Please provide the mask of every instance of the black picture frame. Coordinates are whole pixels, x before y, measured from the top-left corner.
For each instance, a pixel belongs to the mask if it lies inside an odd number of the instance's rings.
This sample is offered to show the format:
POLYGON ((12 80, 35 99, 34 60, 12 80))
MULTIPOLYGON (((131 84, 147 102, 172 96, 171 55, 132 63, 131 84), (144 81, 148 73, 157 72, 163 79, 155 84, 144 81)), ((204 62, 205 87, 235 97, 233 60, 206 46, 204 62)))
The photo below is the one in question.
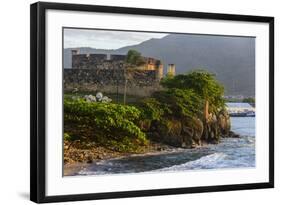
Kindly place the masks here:
POLYGON ((55 3, 39 2, 31 5, 30 10, 30 65, 30 150, 30 199, 35 202, 39 203, 84 200, 91 200, 117 198, 161 195, 180 194, 204 192, 226 191, 251 189, 270 188, 274 188, 274 18, 272 17, 210 13, 152 9, 117 7, 76 4, 55 3), (45 60, 46 14, 47 9, 60 10, 111 13, 118 13, 122 14, 159 16, 202 19, 229 20, 236 21, 261 22, 269 24, 269 106, 269 171, 269 181, 261 183, 237 184, 233 184, 216 186, 210 186, 186 188, 178 188, 151 190, 132 191, 100 193, 78 194, 70 195, 46 196, 46 169, 45 161, 46 155, 46 136, 45 119, 46 95, 45 91, 46 87, 45 76, 46 71, 45 64, 45 60))

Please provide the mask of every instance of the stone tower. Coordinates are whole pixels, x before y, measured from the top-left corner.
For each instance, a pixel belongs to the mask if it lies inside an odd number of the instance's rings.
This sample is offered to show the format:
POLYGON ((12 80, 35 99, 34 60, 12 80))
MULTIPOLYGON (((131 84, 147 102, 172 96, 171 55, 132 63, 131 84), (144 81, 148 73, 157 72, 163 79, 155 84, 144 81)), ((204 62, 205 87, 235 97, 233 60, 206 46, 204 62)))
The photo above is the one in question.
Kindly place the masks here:
POLYGON ((175 68, 175 64, 168 64, 167 71, 167 75, 170 76, 175 76, 176 72, 175 68))
POLYGON ((156 78, 157 80, 161 80, 163 77, 163 65, 164 64, 160 63, 155 70, 156 70, 156 78))
POLYGON ((160 60, 156 60, 156 62, 154 59, 153 68, 152 70, 155 70, 155 74, 156 80, 160 80, 159 81, 163 78, 163 65, 161 61, 160 60))
POLYGON ((72 49, 71 51, 72 55, 76 55, 79 54, 79 50, 77 49, 72 49))

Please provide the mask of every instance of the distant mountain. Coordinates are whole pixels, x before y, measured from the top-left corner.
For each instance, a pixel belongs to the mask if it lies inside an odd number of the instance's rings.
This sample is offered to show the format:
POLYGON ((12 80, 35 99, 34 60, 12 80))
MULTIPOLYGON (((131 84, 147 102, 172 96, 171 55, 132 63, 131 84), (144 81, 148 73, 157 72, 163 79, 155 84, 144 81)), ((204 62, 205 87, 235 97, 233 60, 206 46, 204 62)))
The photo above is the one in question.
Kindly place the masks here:
MULTIPOLYGON (((176 74, 184 73, 193 69, 200 68, 205 69, 215 74, 218 80, 224 84, 227 95, 236 95, 255 96, 255 39, 253 38, 200 35, 171 34, 159 39, 151 39, 136 45, 124 47, 116 50, 104 50, 89 48, 80 48, 80 53, 99 53, 126 54, 131 49, 135 49, 142 53, 143 56, 150 56, 162 60, 166 71, 166 65, 172 63, 176 65, 176 74)), ((65 59, 64 64, 66 68, 71 67, 71 49, 65 49, 64 56, 65 59)))

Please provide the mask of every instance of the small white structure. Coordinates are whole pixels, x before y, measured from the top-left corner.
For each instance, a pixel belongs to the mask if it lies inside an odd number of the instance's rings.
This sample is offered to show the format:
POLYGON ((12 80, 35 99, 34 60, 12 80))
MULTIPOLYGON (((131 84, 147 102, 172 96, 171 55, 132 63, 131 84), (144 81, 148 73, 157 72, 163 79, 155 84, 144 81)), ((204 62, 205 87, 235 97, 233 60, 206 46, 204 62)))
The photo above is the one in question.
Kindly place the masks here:
POLYGON ((96 95, 96 97, 97 101, 101 101, 103 97, 103 94, 100 92, 99 91, 96 95))
POLYGON ((87 102, 96 102, 96 97, 92 95, 85 95, 84 98, 87 102))
POLYGON ((226 107, 227 111, 231 114, 248 113, 252 113, 252 112, 254 113, 255 112, 255 108, 253 107, 248 103, 226 103, 226 107))

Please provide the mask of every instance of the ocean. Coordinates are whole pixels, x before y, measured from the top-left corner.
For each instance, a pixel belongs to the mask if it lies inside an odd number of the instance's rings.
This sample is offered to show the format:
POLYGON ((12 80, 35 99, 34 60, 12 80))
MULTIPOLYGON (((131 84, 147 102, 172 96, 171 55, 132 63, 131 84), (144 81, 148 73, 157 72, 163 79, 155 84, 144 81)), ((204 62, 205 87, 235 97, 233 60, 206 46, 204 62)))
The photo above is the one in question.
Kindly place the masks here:
POLYGON ((172 151, 153 154, 147 154, 118 159, 104 160, 97 162, 78 172, 77 175, 95 175, 114 174, 129 173, 152 172, 177 171, 208 169, 242 168, 246 168, 255 167, 255 117, 231 117, 231 130, 236 133, 240 134, 241 138, 223 138, 219 144, 211 144, 193 149, 183 149, 179 148, 172 151))

